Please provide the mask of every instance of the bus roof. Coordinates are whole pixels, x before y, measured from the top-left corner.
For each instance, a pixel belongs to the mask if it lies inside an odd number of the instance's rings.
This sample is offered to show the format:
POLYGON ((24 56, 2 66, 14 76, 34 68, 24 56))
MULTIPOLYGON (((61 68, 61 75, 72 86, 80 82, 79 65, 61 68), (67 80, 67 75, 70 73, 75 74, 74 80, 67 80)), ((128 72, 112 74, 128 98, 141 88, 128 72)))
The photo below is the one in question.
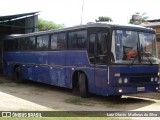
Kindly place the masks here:
POLYGON ((6 39, 10 39, 22 37, 27 37, 37 35, 41 35, 53 33, 67 31, 75 30, 80 29, 82 29, 94 27, 103 27, 115 29, 123 29, 132 30, 143 31, 155 33, 155 30, 154 30, 150 28, 143 27, 138 25, 134 25, 130 24, 122 25, 111 22, 104 22, 92 23, 93 22, 83 25, 79 25, 71 27, 62 28, 62 29, 51 30, 36 32, 32 33, 24 34, 9 35, 4 38, 6 39))

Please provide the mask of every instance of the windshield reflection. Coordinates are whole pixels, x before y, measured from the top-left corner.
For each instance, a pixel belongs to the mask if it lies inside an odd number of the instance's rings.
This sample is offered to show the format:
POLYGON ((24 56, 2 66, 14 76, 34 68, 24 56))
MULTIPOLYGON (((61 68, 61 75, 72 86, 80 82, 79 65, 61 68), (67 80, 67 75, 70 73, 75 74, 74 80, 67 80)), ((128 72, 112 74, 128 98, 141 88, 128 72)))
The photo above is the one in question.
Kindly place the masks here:
POLYGON ((133 31, 119 30, 114 30, 112 36, 112 46, 111 50, 113 54, 115 60, 111 62, 115 63, 130 64, 140 63, 141 64, 151 64, 156 63, 156 58, 157 54, 156 49, 156 43, 155 34, 140 32, 133 31))

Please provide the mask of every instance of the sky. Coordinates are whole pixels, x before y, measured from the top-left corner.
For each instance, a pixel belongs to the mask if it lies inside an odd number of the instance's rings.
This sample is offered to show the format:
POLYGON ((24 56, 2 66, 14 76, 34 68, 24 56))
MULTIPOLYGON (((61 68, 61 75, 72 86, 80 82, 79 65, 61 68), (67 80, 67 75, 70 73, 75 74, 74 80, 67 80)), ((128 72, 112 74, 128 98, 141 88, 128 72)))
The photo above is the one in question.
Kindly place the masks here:
POLYGON ((134 13, 138 12, 142 14, 142 13, 146 13, 146 17, 147 16, 151 19, 160 19, 160 13, 159 15, 160 9, 160 5, 159 7, 160 1, 158 0, 84 0, 83 13, 82 15, 82 6, 83 0, 0 0, 0 16, 25 13, 38 11, 42 11, 39 14, 39 18, 41 18, 47 20, 52 21, 57 24, 63 24, 67 27, 81 24, 81 14, 82 16, 82 24, 85 24, 89 22, 95 22, 95 18, 96 19, 100 16, 104 16, 111 17, 114 22, 122 24, 126 24, 134 13))

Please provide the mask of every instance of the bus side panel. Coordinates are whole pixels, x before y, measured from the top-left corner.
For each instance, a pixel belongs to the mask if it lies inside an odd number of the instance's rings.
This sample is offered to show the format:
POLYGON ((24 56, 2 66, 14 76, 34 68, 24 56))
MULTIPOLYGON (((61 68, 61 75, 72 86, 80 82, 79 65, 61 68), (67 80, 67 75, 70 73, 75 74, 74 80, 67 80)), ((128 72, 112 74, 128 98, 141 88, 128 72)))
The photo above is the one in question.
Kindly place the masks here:
POLYGON ((36 66, 35 68, 36 64, 35 66, 36 55, 35 57, 36 53, 31 52, 33 53, 29 53, 23 52, 25 53, 19 53, 22 55, 16 56, 16 55, 15 53, 16 58, 15 58, 17 61, 19 58, 24 60, 20 62, 18 61, 17 62, 21 64, 22 74, 24 75, 22 75, 24 79, 31 80, 33 80, 34 82, 35 78, 35 70, 36 66))
POLYGON ((13 73, 13 71, 14 63, 13 65, 14 54, 10 53, 4 53, 3 55, 4 69, 3 71, 5 75, 8 75, 6 76, 12 77, 13 73))
POLYGON ((35 68, 37 68, 33 65, 26 65, 24 68, 22 65, 23 75, 25 79, 35 81, 35 68))
POLYGON ((47 76, 48 78, 47 74, 47 70, 46 66, 48 62, 47 60, 48 58, 47 51, 46 53, 42 52, 38 52, 34 55, 36 56, 35 64, 36 62, 35 67, 35 81, 40 82, 47 83, 47 76))
POLYGON ((47 75, 51 77, 49 77, 50 83, 50 84, 63 87, 68 87, 68 85, 66 85, 66 76, 65 61, 65 56, 64 52, 58 51, 60 52, 53 51, 55 52, 49 52, 48 55, 49 73, 48 71, 49 75, 47 75))
POLYGON ((15 63, 20 64, 23 74, 23 78, 28 79, 33 81, 42 82, 48 84, 69 88, 73 87, 72 86, 72 76, 74 72, 74 71, 79 70, 85 72, 86 75, 88 80, 88 86, 89 92, 94 93, 95 93, 95 89, 94 70, 94 66, 89 64, 87 53, 86 51, 61 51, 45 52, 41 51, 43 52, 31 52, 27 53, 27 52, 12 54, 14 53, 7 53, 4 55, 4 59, 8 60, 6 62, 7 68, 6 66, 4 70, 6 74, 12 76, 13 70, 13 68, 15 63), (9 62, 11 64, 7 65, 9 62), (10 62, 14 62, 14 64, 13 63, 10 62))
POLYGON ((73 72, 71 67, 66 67, 65 70, 66 74, 66 78, 65 83, 66 87, 72 89, 72 74, 73 72))
POLYGON ((46 81, 48 81, 47 78, 48 80, 47 69, 45 66, 37 66, 35 69, 35 81, 45 83, 47 83, 50 84, 46 81))

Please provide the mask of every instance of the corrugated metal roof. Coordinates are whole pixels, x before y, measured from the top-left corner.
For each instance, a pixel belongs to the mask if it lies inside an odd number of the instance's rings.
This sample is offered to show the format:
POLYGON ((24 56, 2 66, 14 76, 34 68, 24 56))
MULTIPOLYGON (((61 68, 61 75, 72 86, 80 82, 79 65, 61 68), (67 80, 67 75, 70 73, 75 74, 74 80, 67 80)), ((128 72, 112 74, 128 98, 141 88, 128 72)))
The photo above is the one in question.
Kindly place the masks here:
POLYGON ((10 15, 4 16, 0 16, 0 22, 7 21, 11 21, 11 20, 23 17, 37 14, 38 13, 40 12, 38 10, 37 12, 33 12, 20 14, 10 15))

